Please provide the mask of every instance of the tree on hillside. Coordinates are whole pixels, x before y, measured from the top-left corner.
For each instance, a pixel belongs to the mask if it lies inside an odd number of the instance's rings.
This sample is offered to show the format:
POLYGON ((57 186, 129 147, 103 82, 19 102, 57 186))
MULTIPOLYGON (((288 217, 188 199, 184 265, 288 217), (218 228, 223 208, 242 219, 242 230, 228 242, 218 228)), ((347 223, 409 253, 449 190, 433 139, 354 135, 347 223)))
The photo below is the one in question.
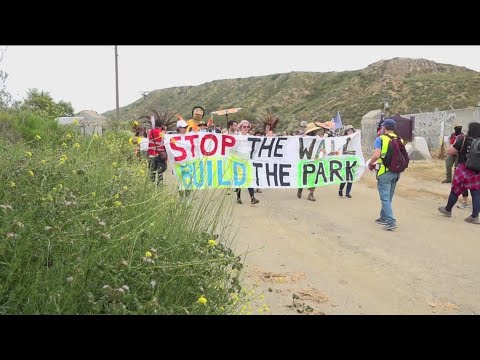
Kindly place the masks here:
MULTIPOLYGON (((11 95, 7 92, 6 87, 6 81, 8 77, 8 74, 4 71, 0 69, 0 110, 5 110, 9 105, 11 101, 11 95)), ((0 65, 1 63, 4 55, 6 51, 6 47, 5 49, 0 49, 0 65)))
POLYGON ((29 111, 37 114, 44 117, 53 118, 64 116, 74 116, 74 110, 72 105, 70 102, 66 102, 62 100, 56 103, 48 92, 40 91, 36 88, 28 90, 27 95, 20 107, 21 110, 29 111))

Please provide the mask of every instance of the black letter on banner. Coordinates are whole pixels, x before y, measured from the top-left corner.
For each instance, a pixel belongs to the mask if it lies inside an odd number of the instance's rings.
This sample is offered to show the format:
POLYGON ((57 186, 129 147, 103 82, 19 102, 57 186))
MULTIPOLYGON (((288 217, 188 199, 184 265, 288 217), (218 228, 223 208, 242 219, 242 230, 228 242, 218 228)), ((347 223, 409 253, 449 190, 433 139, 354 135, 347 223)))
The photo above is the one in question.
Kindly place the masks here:
POLYGON ((262 140, 259 138, 253 138, 249 137, 248 140, 252 142, 252 148, 250 156, 250 159, 253 159, 253 155, 255 150, 256 142, 260 142, 262 140))
POLYGON ((310 174, 313 174, 315 171, 315 165, 313 164, 304 164, 303 167, 303 177, 302 182, 304 186, 306 186, 308 181, 307 182, 309 173, 310 174))
POLYGON ((264 136, 263 141, 259 149, 259 157, 261 157, 262 150, 268 150, 268 157, 271 157, 271 153, 275 142, 275 138, 271 137, 265 137, 264 136), (266 145, 266 143, 269 139, 270 140, 270 144, 268 145, 266 145))
POLYGON ((258 172, 258 168, 262 168, 263 166, 263 164, 262 163, 258 163, 252 162, 252 164, 256 169, 256 185, 259 186, 259 179, 258 172))
POLYGON ((316 142, 316 139, 314 138, 310 145, 309 149, 305 148, 304 147, 304 140, 301 136, 299 139, 299 159, 303 159, 305 156, 305 152, 307 155, 307 159, 311 159, 313 151, 313 148, 316 142))
POLYGON ((318 167, 317 175, 316 176, 315 182, 316 186, 318 184, 318 180, 319 176, 322 176, 324 184, 325 183, 327 182, 327 178, 325 174, 324 164, 323 162, 319 162, 318 167))
POLYGON ((276 186, 278 186, 277 171, 277 164, 272 164, 266 163, 266 174, 268 186, 270 186, 270 176, 273 176, 274 178, 275 187, 276 186), (273 171, 269 171, 269 165, 273 165, 273 171))
POLYGON ((335 174, 341 182, 345 182, 344 181, 339 172, 342 168, 342 162, 337 160, 330 160, 330 182, 334 182, 333 178, 335 174), (337 167, 333 166, 335 165, 339 166, 337 167))
POLYGON ((343 145, 343 149, 342 153, 348 152, 347 151, 348 145, 351 140, 351 139, 349 136, 346 140, 346 142, 344 146, 343 145))
POLYGON ((353 181, 353 175, 352 168, 356 166, 357 162, 356 159, 351 165, 349 160, 347 160, 346 163, 346 181, 353 181))
POLYGON ((286 171, 287 170, 285 169, 290 169, 292 165, 290 164, 279 164, 280 185, 283 186, 290 186, 290 182, 285 181, 284 177, 290 176, 289 171, 290 170, 286 171))
POLYGON ((276 145, 275 143, 274 157, 283 157, 283 154, 279 154, 277 151, 282 149, 284 145, 279 143, 283 140, 288 140, 288 138, 284 137, 278 137, 277 140, 276 145))

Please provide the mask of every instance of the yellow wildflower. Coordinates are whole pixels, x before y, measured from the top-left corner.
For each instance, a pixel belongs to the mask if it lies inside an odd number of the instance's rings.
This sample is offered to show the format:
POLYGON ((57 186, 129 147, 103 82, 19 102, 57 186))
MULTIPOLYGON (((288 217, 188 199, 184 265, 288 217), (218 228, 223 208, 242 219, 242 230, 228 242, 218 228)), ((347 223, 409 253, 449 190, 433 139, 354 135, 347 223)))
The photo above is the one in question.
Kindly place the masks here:
POLYGON ((114 205, 117 207, 123 206, 121 205, 123 204, 119 201, 115 201, 114 205))
POLYGON ((196 301, 199 303, 203 305, 206 305, 207 301, 208 301, 206 297, 204 295, 200 295, 202 296, 196 301))
POLYGON ((145 170, 141 169, 140 169, 139 173, 141 176, 145 175, 145 170))
POLYGON ((112 166, 115 167, 117 167, 118 163, 117 165, 117 162, 112 162, 112 166))
POLYGON ((72 137, 73 136, 69 133, 67 133, 66 136, 67 139, 71 139, 72 137))
POLYGON ((208 246, 213 247, 216 245, 216 241, 212 239, 208 241, 208 246))
POLYGON ((77 148, 76 149, 80 148, 80 144, 79 143, 75 143, 73 146, 73 148, 77 148))
POLYGON ((74 126, 75 124, 75 126, 79 124, 79 123, 78 119, 74 119, 73 124, 74 126))
POLYGON ((133 137, 129 139, 129 143, 132 144, 133 144, 133 137))
POLYGON ((123 186, 123 190, 126 190, 124 191, 128 190, 128 187, 127 186, 123 186))
POLYGON ((38 140, 36 141, 41 140, 41 137, 39 135, 35 135, 35 140, 38 140))
POLYGON ((53 197, 49 194, 47 196, 47 200, 52 201, 53 201, 53 197))
POLYGON ((137 141, 136 139, 138 145, 139 144, 140 144, 142 140, 140 137, 137 137, 137 141))
POLYGON ((91 193, 92 197, 96 197, 96 192, 93 192, 91 193))
POLYGON ((133 126, 139 126, 139 125, 138 121, 133 121, 133 126))
POLYGON ((98 139, 99 138, 98 134, 94 133, 93 136, 94 139, 98 139))
POLYGON ((44 165, 46 164, 46 160, 41 160, 41 164, 44 165))
POLYGON ((32 152, 28 151, 24 153, 26 154, 25 155, 28 157, 32 157, 33 153, 32 155, 32 152))
POLYGON ((119 197, 119 194, 115 194, 114 197, 116 199, 120 198, 119 197))
POLYGON ((34 175, 34 173, 31 169, 30 171, 29 169, 28 174, 33 177, 34 175))
POLYGON ((67 156, 63 154, 62 156, 61 154, 60 160, 65 161, 69 158, 67 156))
POLYGON ((64 141, 61 145, 64 147, 67 147, 68 146, 64 141))
POLYGON ((152 257, 152 253, 149 251, 148 250, 145 254, 145 257, 150 258, 152 257))
POLYGON ((10 185, 13 189, 14 188, 16 187, 16 183, 12 181, 11 180, 10 185))

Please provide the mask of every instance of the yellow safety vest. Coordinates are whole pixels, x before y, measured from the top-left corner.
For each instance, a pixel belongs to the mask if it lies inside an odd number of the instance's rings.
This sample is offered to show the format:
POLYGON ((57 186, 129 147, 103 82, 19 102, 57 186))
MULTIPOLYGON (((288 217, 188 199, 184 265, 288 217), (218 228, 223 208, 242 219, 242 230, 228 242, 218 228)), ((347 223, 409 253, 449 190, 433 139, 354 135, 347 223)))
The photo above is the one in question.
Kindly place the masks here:
MULTIPOLYGON (((381 175, 385 173, 390 170, 383 164, 383 159, 386 155, 388 150, 389 143, 391 139, 387 136, 385 135, 381 135, 380 137, 382 145, 381 146, 381 152, 380 157, 377 161, 378 164, 380 164, 380 168, 377 172, 377 178, 381 175)), ((397 139, 397 135, 391 132, 390 136, 397 139)))

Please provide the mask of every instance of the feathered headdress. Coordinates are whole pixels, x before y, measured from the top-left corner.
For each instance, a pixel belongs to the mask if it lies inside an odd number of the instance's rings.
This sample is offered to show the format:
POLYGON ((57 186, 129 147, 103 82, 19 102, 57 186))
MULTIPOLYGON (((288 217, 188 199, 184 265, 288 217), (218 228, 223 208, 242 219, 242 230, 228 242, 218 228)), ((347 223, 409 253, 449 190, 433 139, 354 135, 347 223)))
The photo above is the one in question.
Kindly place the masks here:
POLYGON ((169 110, 163 112, 153 107, 149 108, 150 113, 142 115, 137 120, 142 121, 148 124, 151 123, 152 128, 157 127, 161 127, 166 129, 170 128, 174 128, 176 126, 177 116, 177 112, 167 111, 169 110))
POLYGON ((258 118, 258 123, 255 127, 259 129, 263 129, 263 132, 266 132, 266 126, 269 125, 272 132, 274 132, 278 125, 280 120, 278 115, 275 114, 269 111, 258 118))

